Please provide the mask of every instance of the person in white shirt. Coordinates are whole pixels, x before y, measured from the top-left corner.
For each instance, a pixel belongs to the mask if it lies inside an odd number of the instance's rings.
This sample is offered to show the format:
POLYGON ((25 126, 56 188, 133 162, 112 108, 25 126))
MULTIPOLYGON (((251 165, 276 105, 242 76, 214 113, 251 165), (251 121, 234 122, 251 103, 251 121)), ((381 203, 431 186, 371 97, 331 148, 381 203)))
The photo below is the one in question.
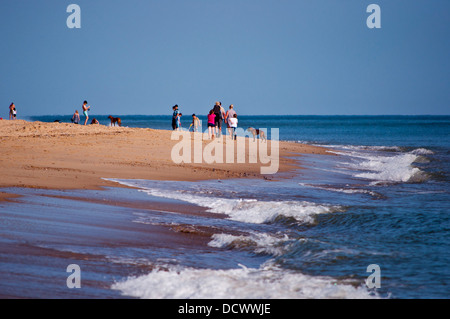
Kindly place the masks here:
POLYGON ((229 118, 228 119, 228 124, 230 127, 231 132, 232 130, 232 134, 230 134, 231 138, 236 140, 236 131, 235 133, 238 123, 237 114, 234 114, 233 117, 229 118))

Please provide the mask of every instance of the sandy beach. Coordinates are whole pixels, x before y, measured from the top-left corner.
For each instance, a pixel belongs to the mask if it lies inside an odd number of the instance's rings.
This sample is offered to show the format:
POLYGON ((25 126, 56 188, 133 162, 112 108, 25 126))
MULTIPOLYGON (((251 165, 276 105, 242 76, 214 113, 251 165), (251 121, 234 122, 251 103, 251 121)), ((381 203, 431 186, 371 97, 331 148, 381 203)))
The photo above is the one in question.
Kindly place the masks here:
MULTIPOLYGON (((97 189, 103 186, 117 186, 116 184, 103 180, 103 178, 170 180, 190 181, 197 180, 245 177, 265 177, 260 174, 261 163, 215 163, 211 164, 203 163, 176 164, 171 159, 171 149, 179 142, 171 139, 172 131, 157 130, 140 128, 112 127, 101 125, 76 125, 65 123, 28 122, 21 120, 11 121, 1 120, 0 125, 0 187, 16 187, 58 189, 97 189)), ((279 150, 280 154, 279 172, 286 173, 300 166, 289 156, 305 154, 329 154, 324 148, 288 142, 280 142, 279 150)), ((212 141, 203 140, 204 147, 212 141)))

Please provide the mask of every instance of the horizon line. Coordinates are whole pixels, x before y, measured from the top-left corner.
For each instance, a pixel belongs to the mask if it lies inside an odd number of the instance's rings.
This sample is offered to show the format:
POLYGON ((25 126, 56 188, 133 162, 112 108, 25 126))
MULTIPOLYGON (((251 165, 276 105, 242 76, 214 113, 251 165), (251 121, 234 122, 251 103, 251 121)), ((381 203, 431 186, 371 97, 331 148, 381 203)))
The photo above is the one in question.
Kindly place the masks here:
MULTIPOLYGON (((381 116, 439 116, 450 116, 450 114, 242 114, 238 116, 381 116)), ((108 116, 112 114, 115 114, 119 116, 167 116, 171 117, 172 115, 170 113, 164 114, 124 114, 108 113, 103 114, 95 114, 97 116, 108 116)), ((74 113, 69 113, 67 114, 41 114, 27 115, 23 115, 23 117, 28 117, 51 116, 72 116, 74 113)), ((204 114, 196 113, 192 113, 201 116, 204 114)), ((186 116, 191 116, 191 113, 186 113, 186 116)), ((204 116, 208 115, 205 112, 204 116)), ((92 113, 90 116, 95 116, 92 113)))

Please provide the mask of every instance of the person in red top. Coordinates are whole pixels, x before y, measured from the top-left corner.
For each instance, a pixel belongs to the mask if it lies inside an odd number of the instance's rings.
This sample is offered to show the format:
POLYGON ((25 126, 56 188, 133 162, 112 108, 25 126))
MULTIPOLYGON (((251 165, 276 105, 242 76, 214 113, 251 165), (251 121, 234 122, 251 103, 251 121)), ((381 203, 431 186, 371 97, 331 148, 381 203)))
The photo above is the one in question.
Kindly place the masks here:
POLYGON ((216 125, 215 121, 216 115, 213 110, 210 110, 210 111, 207 117, 208 119, 208 135, 211 140, 211 134, 213 139, 214 139, 216 130, 216 125))

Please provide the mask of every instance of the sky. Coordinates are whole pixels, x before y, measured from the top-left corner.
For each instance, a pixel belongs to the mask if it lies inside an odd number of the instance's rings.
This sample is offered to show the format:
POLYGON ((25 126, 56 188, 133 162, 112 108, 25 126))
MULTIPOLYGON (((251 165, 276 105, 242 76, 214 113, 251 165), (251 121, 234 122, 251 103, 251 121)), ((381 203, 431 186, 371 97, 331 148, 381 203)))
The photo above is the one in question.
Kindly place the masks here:
POLYGON ((206 114, 218 100, 226 107, 232 103, 239 115, 281 115, 450 115, 450 1, 446 0, 304 0, 35 0, 0 0, 0 117, 7 118, 9 104, 14 101, 19 116, 72 114, 87 99, 93 115, 124 115, 131 114, 154 115, 171 114, 173 105, 179 104, 181 112, 206 114), (73 12, 66 12, 71 3, 80 7, 81 28, 69 28, 66 21, 73 12), (366 12, 370 3, 379 5, 381 28, 368 28, 367 19, 374 12, 366 12))

